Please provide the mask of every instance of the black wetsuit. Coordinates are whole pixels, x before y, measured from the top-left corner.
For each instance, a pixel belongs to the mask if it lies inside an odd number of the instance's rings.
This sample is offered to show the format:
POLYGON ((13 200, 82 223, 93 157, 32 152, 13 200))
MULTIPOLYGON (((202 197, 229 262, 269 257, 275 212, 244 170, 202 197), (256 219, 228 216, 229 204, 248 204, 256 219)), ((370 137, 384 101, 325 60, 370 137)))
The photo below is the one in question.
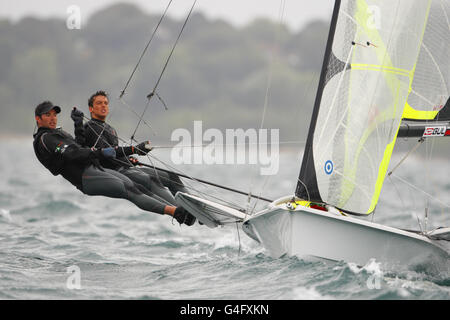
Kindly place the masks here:
POLYGON ((95 152, 88 148, 83 148, 75 143, 72 136, 66 132, 60 129, 41 128, 33 135, 34 139, 33 145, 35 153, 40 162, 55 176, 61 175, 79 189, 82 190, 82 173, 89 165, 99 165, 100 151, 95 152))
POLYGON ((132 181, 124 175, 116 171, 101 167, 100 163, 107 159, 102 156, 101 150, 93 150, 79 145, 70 134, 60 129, 39 128, 35 135, 33 144, 36 156, 43 165, 55 176, 61 175, 85 194, 127 199, 143 210, 163 214, 167 203, 166 201, 160 198, 141 185, 132 181))
POLYGON ((128 159, 129 156, 135 154, 135 150, 132 146, 126 147, 119 147, 119 140, 115 129, 105 122, 96 119, 92 119, 83 125, 85 126, 75 125, 75 134, 76 142, 82 146, 99 148, 97 149, 112 147, 116 147, 116 157, 114 160, 106 159, 102 160, 101 163, 103 167, 108 169, 117 170, 122 167, 132 167, 128 159))
POLYGON ((129 160, 129 156, 136 153, 135 148, 131 146, 125 147, 120 147, 117 133, 115 129, 105 122, 96 119, 92 119, 83 125, 75 123, 75 133, 77 142, 83 146, 100 148, 115 147, 117 156, 116 159, 106 159, 101 161, 102 166, 118 171, 129 178, 133 181, 145 187, 153 193, 164 199, 174 205, 176 204, 173 196, 179 191, 187 193, 188 192, 180 179, 176 174, 148 168, 138 167, 134 167, 129 160), (164 187, 168 187, 169 193, 164 187))

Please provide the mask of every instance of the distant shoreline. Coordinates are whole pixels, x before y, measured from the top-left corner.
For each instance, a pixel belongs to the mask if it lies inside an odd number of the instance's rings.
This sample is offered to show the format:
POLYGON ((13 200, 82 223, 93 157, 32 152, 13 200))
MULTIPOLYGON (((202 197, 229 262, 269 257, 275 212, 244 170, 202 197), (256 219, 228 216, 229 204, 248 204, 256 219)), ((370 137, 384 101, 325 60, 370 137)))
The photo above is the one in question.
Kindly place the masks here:
POLYGON ((18 134, 11 133, 8 133, 4 134, 0 134, 0 141, 7 140, 12 140, 10 139, 19 140, 28 139, 32 138, 32 135, 18 134))

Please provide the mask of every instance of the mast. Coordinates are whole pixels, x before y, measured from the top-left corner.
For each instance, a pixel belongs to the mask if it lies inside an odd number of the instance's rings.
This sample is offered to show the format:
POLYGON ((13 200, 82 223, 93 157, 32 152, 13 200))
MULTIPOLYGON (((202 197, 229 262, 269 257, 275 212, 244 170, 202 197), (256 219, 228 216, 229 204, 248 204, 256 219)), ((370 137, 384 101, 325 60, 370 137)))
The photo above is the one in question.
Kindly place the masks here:
POLYGON ((315 173, 315 167, 313 157, 312 144, 322 97, 327 78, 328 65, 332 55, 332 48, 341 4, 341 0, 336 0, 333 12, 323 63, 317 92, 312 116, 307 140, 304 153, 301 169, 296 188, 295 195, 300 198, 312 201, 322 202, 322 200, 318 188, 315 173))

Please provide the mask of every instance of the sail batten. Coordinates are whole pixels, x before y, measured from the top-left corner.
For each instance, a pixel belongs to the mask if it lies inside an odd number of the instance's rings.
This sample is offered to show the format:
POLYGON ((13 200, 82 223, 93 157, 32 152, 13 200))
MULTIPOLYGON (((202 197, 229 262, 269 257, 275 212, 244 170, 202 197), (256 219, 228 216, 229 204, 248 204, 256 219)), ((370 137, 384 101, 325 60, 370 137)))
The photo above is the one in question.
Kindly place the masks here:
POLYGON ((442 52, 449 53, 446 45, 442 45, 438 54, 431 59, 426 56, 435 45, 428 37, 437 29, 442 28, 443 21, 433 21, 439 15, 435 12, 437 7, 448 7, 439 0, 398 0, 388 1, 366 0, 344 0, 336 2, 320 81, 303 161, 296 192, 297 197, 329 204, 350 213, 369 214, 375 210, 388 169, 391 157, 402 122, 408 112, 435 118, 445 108, 437 106, 437 96, 442 93, 450 75, 445 69, 450 64, 441 62, 440 56, 442 52), (425 68, 424 61, 434 64, 432 80, 440 83, 437 88, 426 91, 422 87, 431 87, 430 83, 421 82, 425 68), (430 110, 430 102, 432 107, 440 110, 430 110), (420 98, 421 105, 416 104, 420 98))

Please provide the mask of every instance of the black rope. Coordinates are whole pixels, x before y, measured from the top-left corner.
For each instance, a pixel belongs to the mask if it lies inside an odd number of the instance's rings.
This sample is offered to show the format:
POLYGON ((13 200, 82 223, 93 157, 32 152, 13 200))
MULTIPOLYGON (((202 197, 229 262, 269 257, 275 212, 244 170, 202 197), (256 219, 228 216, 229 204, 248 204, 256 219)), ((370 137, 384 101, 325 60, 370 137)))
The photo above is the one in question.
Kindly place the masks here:
POLYGON ((145 108, 141 115, 138 123, 131 137, 132 142, 133 141, 136 133, 148 108, 152 97, 156 94, 157 96, 159 99, 163 104, 166 110, 167 110, 167 106, 166 105, 162 100, 159 95, 157 95, 156 90, 159 85, 162 78, 169 63, 177 45, 185 28, 194 8, 197 1, 198 0, 194 0, 194 2, 184 22, 179 34, 166 61, 158 79, 151 93, 148 94, 147 97, 148 100, 145 108))
POLYGON ((128 80, 119 97, 119 99, 121 99, 125 93, 125 92, 129 85, 137 69, 141 62, 155 35, 169 8, 173 0, 170 0, 158 23, 144 49, 128 80))

